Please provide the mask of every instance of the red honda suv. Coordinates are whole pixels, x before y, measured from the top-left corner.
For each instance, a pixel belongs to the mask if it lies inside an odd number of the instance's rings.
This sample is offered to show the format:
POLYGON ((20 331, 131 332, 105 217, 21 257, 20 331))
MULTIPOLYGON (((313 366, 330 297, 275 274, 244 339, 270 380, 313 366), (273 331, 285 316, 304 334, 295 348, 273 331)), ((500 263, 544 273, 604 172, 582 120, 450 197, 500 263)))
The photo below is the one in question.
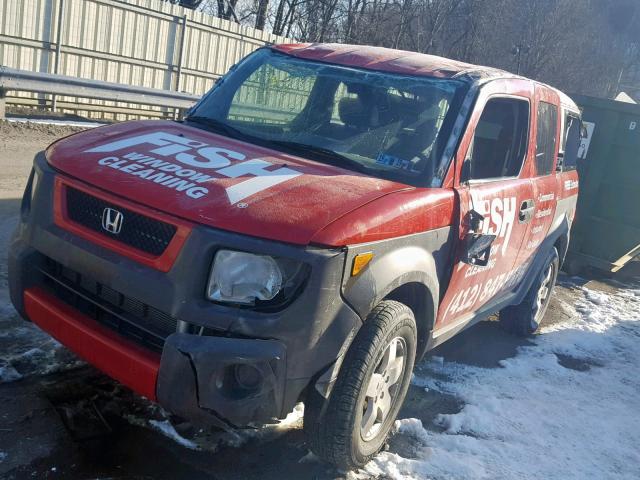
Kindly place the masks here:
POLYGON ((97 128, 61 139, 36 156, 22 205, 22 217, 12 242, 9 261, 11 299, 20 313, 102 371, 176 414, 200 423, 234 428, 282 419, 300 401, 306 403, 304 425, 313 452, 344 469, 361 466, 381 449, 405 397, 415 363, 427 351, 497 311, 501 325, 513 334, 530 335, 538 329, 566 249, 579 188, 575 162, 580 135, 580 113, 574 102, 554 88, 506 72, 429 55, 365 46, 299 44, 262 47, 237 64, 179 121, 135 121, 97 128))

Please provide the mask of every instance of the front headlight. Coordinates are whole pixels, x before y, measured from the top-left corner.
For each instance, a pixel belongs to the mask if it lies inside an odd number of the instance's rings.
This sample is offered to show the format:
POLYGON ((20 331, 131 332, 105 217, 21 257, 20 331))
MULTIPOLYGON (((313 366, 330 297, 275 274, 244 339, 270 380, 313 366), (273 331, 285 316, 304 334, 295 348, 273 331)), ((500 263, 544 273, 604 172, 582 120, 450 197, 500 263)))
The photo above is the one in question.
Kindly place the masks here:
POLYGON ((253 304, 256 300, 271 300, 277 295, 282 285, 282 274, 275 260, 271 257, 227 250, 219 250, 215 256, 209 282, 207 294, 210 300, 248 304, 253 304))
POLYGON ((300 286, 305 276, 306 269, 304 264, 288 259, 275 258, 270 256, 227 250, 221 250, 216 253, 212 267, 207 288, 207 298, 212 301, 245 305, 272 305, 276 303, 283 303, 290 299, 294 290, 300 286))

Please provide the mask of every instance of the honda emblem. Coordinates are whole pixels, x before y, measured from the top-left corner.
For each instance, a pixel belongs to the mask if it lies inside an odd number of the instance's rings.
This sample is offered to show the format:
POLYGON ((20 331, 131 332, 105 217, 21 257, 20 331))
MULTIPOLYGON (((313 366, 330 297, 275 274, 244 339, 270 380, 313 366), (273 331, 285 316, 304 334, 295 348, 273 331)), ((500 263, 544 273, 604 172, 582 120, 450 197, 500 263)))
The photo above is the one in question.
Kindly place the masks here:
POLYGON ((112 234, 116 235, 120 233, 122 227, 124 216, 120 211, 110 208, 104 208, 102 216, 102 228, 106 231, 112 234))

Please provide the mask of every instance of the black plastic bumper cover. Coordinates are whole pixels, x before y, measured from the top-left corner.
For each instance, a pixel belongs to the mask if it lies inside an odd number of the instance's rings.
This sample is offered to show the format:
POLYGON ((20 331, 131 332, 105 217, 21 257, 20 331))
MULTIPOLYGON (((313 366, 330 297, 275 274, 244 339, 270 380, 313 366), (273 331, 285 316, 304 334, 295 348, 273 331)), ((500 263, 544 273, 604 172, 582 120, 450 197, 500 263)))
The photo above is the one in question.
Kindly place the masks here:
POLYGON ((175 332, 167 338, 162 355, 157 386, 157 396, 160 404, 171 411, 186 418, 202 421, 224 427, 244 426, 253 422, 266 423, 278 417, 283 405, 283 394, 285 386, 286 349, 279 341, 200 336, 175 332), (233 372, 241 365, 251 367, 255 373, 256 383, 250 389, 238 384, 233 372))

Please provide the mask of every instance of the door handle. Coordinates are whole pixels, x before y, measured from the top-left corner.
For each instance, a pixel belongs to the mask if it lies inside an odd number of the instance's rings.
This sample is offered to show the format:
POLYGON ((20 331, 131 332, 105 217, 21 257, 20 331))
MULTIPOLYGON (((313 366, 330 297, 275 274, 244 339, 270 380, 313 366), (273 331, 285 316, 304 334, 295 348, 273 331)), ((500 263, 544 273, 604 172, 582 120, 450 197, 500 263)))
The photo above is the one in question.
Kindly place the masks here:
POLYGON ((528 223, 533 217, 535 209, 535 203, 531 198, 522 202, 520 207, 519 214, 519 223, 528 223))

